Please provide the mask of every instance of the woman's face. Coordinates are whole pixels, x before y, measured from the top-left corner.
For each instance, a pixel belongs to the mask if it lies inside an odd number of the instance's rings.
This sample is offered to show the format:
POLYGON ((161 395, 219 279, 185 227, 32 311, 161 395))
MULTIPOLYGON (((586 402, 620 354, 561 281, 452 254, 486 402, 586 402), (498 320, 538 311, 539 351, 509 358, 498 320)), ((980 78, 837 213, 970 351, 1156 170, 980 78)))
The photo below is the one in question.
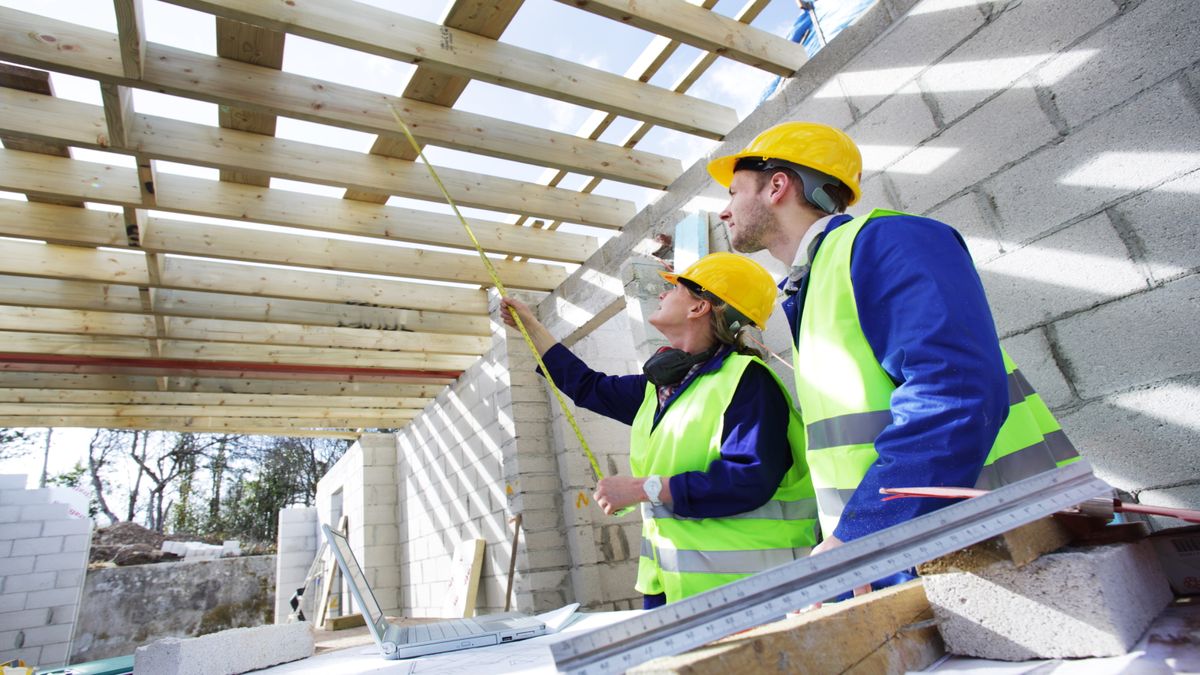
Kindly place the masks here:
POLYGON ((700 302, 704 302, 693 295, 681 284, 676 283, 669 289, 659 295, 660 306, 648 318, 649 322, 669 339, 686 323, 690 309, 700 302))

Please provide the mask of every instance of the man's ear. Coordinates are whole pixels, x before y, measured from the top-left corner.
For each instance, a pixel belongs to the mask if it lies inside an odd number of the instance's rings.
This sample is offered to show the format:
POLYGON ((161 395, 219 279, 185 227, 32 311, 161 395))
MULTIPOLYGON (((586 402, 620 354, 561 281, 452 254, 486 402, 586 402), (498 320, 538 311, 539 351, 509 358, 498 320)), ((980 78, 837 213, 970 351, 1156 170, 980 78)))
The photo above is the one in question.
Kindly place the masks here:
POLYGON ((789 186, 794 186, 794 180, 788 173, 781 171, 775 171, 770 177, 768 183, 768 197, 772 204, 776 205, 782 202, 787 195, 789 186))

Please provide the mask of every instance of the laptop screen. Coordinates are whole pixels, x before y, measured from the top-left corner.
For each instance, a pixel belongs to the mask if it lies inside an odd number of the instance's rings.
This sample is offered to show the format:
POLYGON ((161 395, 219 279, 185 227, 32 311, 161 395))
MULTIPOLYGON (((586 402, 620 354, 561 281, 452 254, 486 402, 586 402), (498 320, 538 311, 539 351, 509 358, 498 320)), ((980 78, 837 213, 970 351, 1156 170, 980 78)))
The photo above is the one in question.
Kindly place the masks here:
POLYGON ((349 581, 356 589, 363 605, 362 610, 367 616, 367 620, 376 627, 381 637, 387 626, 384 614, 365 579, 364 574, 345 536, 325 526, 326 534, 336 548, 341 560, 345 563, 343 571, 349 575, 349 581))

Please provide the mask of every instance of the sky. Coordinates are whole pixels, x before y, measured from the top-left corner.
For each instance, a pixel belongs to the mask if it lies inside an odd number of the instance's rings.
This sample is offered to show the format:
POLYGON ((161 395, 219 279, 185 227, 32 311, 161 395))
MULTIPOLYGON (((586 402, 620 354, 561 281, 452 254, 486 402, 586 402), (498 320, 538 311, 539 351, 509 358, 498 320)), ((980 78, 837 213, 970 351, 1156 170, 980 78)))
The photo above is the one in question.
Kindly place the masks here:
MULTIPOLYGON (((500 41, 622 75, 654 37, 648 32, 549 0, 526 0, 500 41)), ((288 35, 283 70, 389 94, 401 93, 415 67, 409 64, 288 35)), ((592 110, 563 102, 473 81, 454 108, 573 134, 578 131, 592 110)), ((215 19, 210 15, 152 0, 143 0, 143 12, 148 41, 215 55, 215 19)), ((755 108, 773 75, 721 58, 686 94, 734 108, 740 120, 755 108)), ((101 0, 0 0, 0 5, 116 33, 112 2, 101 0)), ((534 181, 548 173, 545 168, 430 146, 425 153, 434 166, 459 168, 487 174, 534 181)), ((134 107, 138 112, 213 126, 217 126, 217 105, 134 89, 134 107)), ((368 134, 281 117, 277 126, 277 137, 366 152, 375 138, 368 134)), ((638 149, 679 158, 686 167, 709 152, 716 142, 656 127, 637 145, 638 149)), ((54 432, 49 473, 68 471, 85 451, 92 430, 60 429, 54 432)), ((367 4, 438 23, 449 0, 365 0, 367 4)), ((798 12, 795 0, 774 0, 752 25, 781 37, 789 32, 798 12)), ((93 81, 52 72, 55 95, 64 98, 101 106, 99 86, 93 81)), ((633 201, 639 210, 658 196, 658 191, 603 180, 595 193, 633 201)), ((700 52, 683 45, 651 83, 668 87, 700 52)), ((26 473, 34 485, 41 470, 41 448, 22 459, 0 461, 0 473, 26 473)), ((73 158, 133 168, 130 156, 74 148, 73 158)), ((158 161, 158 171, 217 180, 217 170, 158 161)), ((343 189, 274 179, 271 187, 341 197, 343 189)), ((389 204, 441 213, 450 211, 443 203, 392 197, 389 204)), ((514 223, 516 216, 463 207, 465 217, 514 223)), ((622 117, 600 139, 611 143, 620 140, 635 123, 622 117)), ((589 234, 605 240, 616 232, 565 223, 562 230, 589 234)), ((720 0, 714 11, 731 16, 743 6, 743 0, 720 0)), ((245 227, 245 223, 150 212, 165 217, 245 227)), ((561 186, 578 190, 588 178, 570 175, 561 186)), ((818 13, 834 9, 842 0, 818 1, 818 13)), ((262 225, 263 229, 310 235, 306 231, 262 225)), ((120 210, 110 205, 89 204, 89 208, 120 210)), ((20 195, 0 192, 0 198, 23 199, 20 195)))

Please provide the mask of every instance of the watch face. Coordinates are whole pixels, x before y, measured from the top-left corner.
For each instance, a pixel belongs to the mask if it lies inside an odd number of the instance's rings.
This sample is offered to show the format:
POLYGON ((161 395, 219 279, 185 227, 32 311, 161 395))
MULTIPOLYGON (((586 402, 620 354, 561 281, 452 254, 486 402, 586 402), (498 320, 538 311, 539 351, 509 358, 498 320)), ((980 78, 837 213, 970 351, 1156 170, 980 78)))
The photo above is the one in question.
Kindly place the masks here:
POLYGON ((659 495, 661 491, 661 480, 659 476, 651 476, 644 482, 643 489, 650 502, 657 505, 659 502, 659 495))

